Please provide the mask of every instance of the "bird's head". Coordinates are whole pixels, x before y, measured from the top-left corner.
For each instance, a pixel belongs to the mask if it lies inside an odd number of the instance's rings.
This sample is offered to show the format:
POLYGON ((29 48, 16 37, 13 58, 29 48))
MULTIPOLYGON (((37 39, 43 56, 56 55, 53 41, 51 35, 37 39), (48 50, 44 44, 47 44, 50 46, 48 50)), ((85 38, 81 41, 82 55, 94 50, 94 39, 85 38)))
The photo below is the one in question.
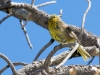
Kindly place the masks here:
POLYGON ((62 22, 61 24, 62 21, 59 16, 58 16, 54 14, 49 16, 48 24, 50 29, 56 29, 56 30, 61 28, 61 26, 62 22))
POLYGON ((51 15, 50 14, 49 21, 50 22, 56 22, 60 20, 60 17, 55 14, 51 15))

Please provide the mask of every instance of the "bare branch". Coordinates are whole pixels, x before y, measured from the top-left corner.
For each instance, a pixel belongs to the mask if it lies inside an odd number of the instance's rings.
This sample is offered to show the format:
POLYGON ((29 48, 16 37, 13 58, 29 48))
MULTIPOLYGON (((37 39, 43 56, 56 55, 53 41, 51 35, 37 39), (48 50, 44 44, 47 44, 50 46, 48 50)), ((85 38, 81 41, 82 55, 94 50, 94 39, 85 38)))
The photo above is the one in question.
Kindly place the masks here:
POLYGON ((15 70, 14 66, 10 60, 4 55, 0 53, 0 57, 6 61, 10 67, 14 75, 17 75, 16 68, 15 70))
POLYGON ((45 6, 49 4, 53 4, 57 2, 55 1, 49 1, 51 2, 46 2, 42 4, 41 4, 34 6, 38 8, 44 6, 45 6))
POLYGON ((24 25, 22 21, 20 19, 20 23, 23 31, 26 37, 28 44, 32 50, 32 48, 33 48, 28 35, 26 29, 23 25, 24 25))
MULTIPOLYGON (((29 65, 23 62, 15 62, 11 64, 15 65, 13 66, 17 66, 22 65, 22 66, 29 65)), ((6 69, 10 67, 11 66, 7 65, 5 67, 0 70, 0 74, 6 70, 6 69)))
POLYGON ((79 43, 78 45, 77 41, 75 46, 65 58, 60 64, 55 67, 55 68, 59 68, 61 66, 68 60, 77 49, 79 47, 79 43))
POLYGON ((11 0, 0 0, 0 4, 6 4, 11 2, 11 0))
POLYGON ((49 54, 46 58, 44 64, 44 68, 47 73, 49 73, 48 66, 50 66, 50 62, 53 60, 50 61, 51 58, 54 54, 55 53, 60 49, 63 47, 61 46, 62 44, 55 46, 54 48, 49 54))
POLYGON ((62 13, 63 11, 64 10, 60 9, 60 15, 58 16, 62 17, 62 13))
MULTIPOLYGON (((72 65, 68 66, 63 66, 58 69, 52 68, 50 68, 50 73, 43 73, 43 69, 42 69, 38 71, 37 70, 35 74, 34 73, 33 71, 31 74, 31 75, 100 75, 100 66, 98 65, 90 65, 92 66, 86 65, 72 65)), ((30 74, 30 73, 29 72, 29 74, 30 74)), ((21 75, 22 75, 22 74, 21 73, 21 75)))
POLYGON ((1 21, 0 19, 0 24, 5 20, 11 16, 13 15, 11 14, 7 14, 7 16, 5 16, 1 21))
POLYGON ((88 7, 85 12, 83 16, 82 23, 82 24, 81 28, 84 29, 84 25, 86 17, 86 14, 87 16, 89 9, 90 11, 91 5, 91 1, 89 0, 87 0, 88 4, 88 7))
POLYGON ((33 6, 35 1, 36 0, 32 0, 31 5, 33 6))
MULTIPOLYGON (((61 44, 54 47, 54 48, 49 54, 46 58, 44 64, 45 71, 49 73, 49 68, 48 70, 49 67, 47 66, 50 66, 50 62, 52 62, 51 58, 54 54, 55 53, 60 49, 66 47, 66 46, 65 44, 61 44)), ((68 44, 67 45, 67 47, 72 47, 72 45, 75 46, 75 43, 70 43, 68 44)))
POLYGON ((89 64, 94 60, 95 56, 94 55, 90 61, 89 61, 87 65, 91 65, 89 64))
MULTIPOLYGON (((45 60, 43 59, 44 60, 35 61, 31 64, 29 64, 25 66, 16 72, 21 73, 23 74, 22 75, 25 73, 35 72, 36 71, 44 68, 44 64, 45 60), (30 68, 31 68, 31 69, 30 70, 30 68), (22 72, 23 72, 24 73, 22 73, 22 72)), ((69 49, 68 51, 66 51, 62 53, 60 53, 60 54, 55 56, 51 58, 51 61, 49 66, 53 66, 57 65, 64 60, 64 58, 70 53, 69 49)), ((90 47, 84 47, 87 52, 92 56, 99 56, 99 52, 98 48, 97 48, 94 46, 90 47)), ((73 56, 71 57, 79 57, 79 55, 74 55, 76 56, 71 55, 73 56)), ((54 49, 56 49, 59 48, 57 49, 62 48, 58 46, 54 49)), ((61 47, 66 47, 66 45, 61 45, 63 46, 61 47)), ((72 45, 71 44, 71 46, 72 46, 72 45)), ((73 63, 74 63, 74 62, 73 61, 73 63)))
MULTIPOLYGON (((31 49, 33 48, 28 35, 26 32, 26 28, 25 27, 31 15, 31 12, 29 12, 27 17, 26 17, 24 25, 21 21, 23 20, 20 20, 20 23, 24 32, 25 35, 28 43, 31 49)), ((34 2, 34 0, 32 0, 31 4, 31 8, 34 2)))
POLYGON ((45 49, 49 47, 54 41, 52 38, 43 48, 39 51, 34 60, 35 62, 41 54, 45 51, 45 49))

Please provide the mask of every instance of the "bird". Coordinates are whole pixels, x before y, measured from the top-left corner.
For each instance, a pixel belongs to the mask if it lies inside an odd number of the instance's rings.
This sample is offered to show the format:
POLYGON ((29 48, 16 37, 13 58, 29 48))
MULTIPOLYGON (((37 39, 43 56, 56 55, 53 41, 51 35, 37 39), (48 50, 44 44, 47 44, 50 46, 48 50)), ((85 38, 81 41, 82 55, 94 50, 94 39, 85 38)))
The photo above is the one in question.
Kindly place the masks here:
POLYGON ((49 16, 48 23, 48 29, 50 34, 52 38, 53 39, 57 41, 61 44, 65 44, 72 43, 76 41, 77 41, 77 42, 79 45, 78 49, 77 47, 77 52, 79 52, 81 56, 82 56, 85 61, 89 59, 91 56, 84 48, 81 44, 80 41, 74 32, 70 29, 69 25, 62 21, 62 20, 58 15, 54 14, 53 14, 49 16))

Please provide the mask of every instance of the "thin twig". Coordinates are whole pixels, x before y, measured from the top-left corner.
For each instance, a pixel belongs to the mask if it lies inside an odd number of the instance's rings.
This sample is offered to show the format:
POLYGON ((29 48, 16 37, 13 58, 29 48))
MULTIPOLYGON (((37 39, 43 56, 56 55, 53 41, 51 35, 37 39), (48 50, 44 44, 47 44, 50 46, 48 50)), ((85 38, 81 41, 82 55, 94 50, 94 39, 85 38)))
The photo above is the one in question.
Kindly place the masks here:
POLYGON ((88 6, 83 16, 82 23, 82 24, 81 28, 84 29, 84 27, 86 16, 87 15, 89 10, 90 10, 91 6, 91 1, 89 0, 87 0, 88 4, 88 6))
MULTIPOLYGON (((27 63, 21 62, 15 62, 11 64, 15 65, 13 66, 17 66, 22 65, 23 66, 27 65, 27 63)), ((11 66, 7 65, 5 67, 0 70, 0 74, 6 70, 6 69, 10 67, 11 66)))
POLYGON ((58 16, 62 17, 62 13, 63 11, 64 10, 60 9, 60 15, 58 16))
POLYGON ((0 19, 0 24, 5 20, 11 16, 13 15, 11 14, 7 14, 1 21, 0 19))
POLYGON ((52 38, 43 48, 39 51, 34 60, 35 62, 41 54, 45 51, 45 49, 49 47, 54 41, 52 38))
POLYGON ((28 35, 26 29, 23 25, 24 25, 21 19, 20 22, 20 23, 23 31, 26 37, 28 44, 32 50, 32 48, 33 48, 28 35))
MULTIPOLYGON (((28 43, 31 49, 33 48, 28 35, 26 31, 26 28, 25 27, 31 15, 31 12, 29 12, 28 17, 26 19, 24 25, 21 19, 20 22, 20 23, 24 32, 25 35, 28 43)), ((31 4, 31 8, 34 2, 34 0, 32 0, 31 4)))
POLYGON ((88 6, 84 14, 82 19, 81 32, 79 36, 80 38, 80 42, 82 39, 82 35, 84 31, 84 26, 86 18, 86 16, 88 13, 91 7, 91 1, 89 0, 87 0, 88 4, 88 6))
POLYGON ((53 4, 57 2, 55 1, 48 1, 50 2, 46 2, 42 4, 36 5, 37 8, 48 5, 49 4, 53 4))
POLYGON ((49 54, 46 58, 44 64, 44 68, 47 73, 50 72, 48 70, 48 66, 49 66, 52 60, 50 60, 51 58, 54 54, 55 53, 60 49, 62 48, 62 44, 55 46, 54 48, 49 54))
POLYGON ((79 47, 79 43, 78 45, 77 41, 75 46, 65 58, 62 62, 55 67, 56 69, 63 65, 72 55, 77 49, 79 47))
MULTIPOLYGON (((30 69, 32 72, 34 71, 34 72, 38 70, 39 70, 44 68, 44 62, 45 62, 45 59, 39 60, 39 61, 34 61, 34 62, 32 62, 31 64, 27 65, 25 67, 17 71, 19 73, 19 72, 23 72, 24 71, 24 72, 27 72, 27 73, 30 72, 30 69), (34 63, 34 62, 36 62, 34 63), (27 68, 25 69, 25 68, 27 68), (28 69, 26 70, 26 69, 28 69), (31 69, 30 68, 31 68, 31 69)), ((55 56, 54 56, 51 58, 50 66, 52 66, 52 67, 60 63, 61 61, 64 60, 64 58, 70 53, 70 50, 67 50, 55 56)), ((96 46, 91 46, 91 47, 85 47, 85 50, 88 51, 91 54, 91 56, 98 56, 98 53, 99 51, 98 51, 98 48, 96 46)), ((73 57, 80 57, 80 55, 79 56, 73 56, 73 57)), ((64 46, 63 44, 64 48, 66 48, 66 46, 64 46)), ((74 47, 75 45, 73 45, 74 47)), ((67 46, 68 48, 69 46, 67 46)), ((74 64, 74 62, 73 63, 74 64)), ((71 46, 72 46, 72 45, 71 46)), ((51 75, 52 75, 52 74, 51 75)))
POLYGON ((31 5, 33 6, 35 1, 36 0, 32 0, 31 5))
POLYGON ((87 65, 91 65, 89 64, 94 60, 95 56, 94 55, 90 61, 89 61, 87 65))
MULTIPOLYGON (((31 13, 32 12, 29 12, 28 17, 26 19, 24 25, 21 19, 20 22, 20 23, 25 35, 29 46, 30 46, 31 50, 33 48, 28 35, 26 31, 26 28, 25 27, 30 17, 31 13)), ((32 0, 31 6, 32 8, 33 1, 35 0, 32 0)))
POLYGON ((44 63, 44 67, 46 71, 47 73, 48 71, 47 69, 48 67, 52 61, 51 59, 50 61, 51 58, 54 54, 55 53, 62 48, 75 46, 75 43, 70 43, 68 44, 61 44, 54 47, 54 48, 49 54, 46 58, 44 63))
POLYGON ((4 55, 0 53, 0 57, 6 61, 10 67, 14 75, 17 75, 16 69, 15 68, 11 61, 4 55))

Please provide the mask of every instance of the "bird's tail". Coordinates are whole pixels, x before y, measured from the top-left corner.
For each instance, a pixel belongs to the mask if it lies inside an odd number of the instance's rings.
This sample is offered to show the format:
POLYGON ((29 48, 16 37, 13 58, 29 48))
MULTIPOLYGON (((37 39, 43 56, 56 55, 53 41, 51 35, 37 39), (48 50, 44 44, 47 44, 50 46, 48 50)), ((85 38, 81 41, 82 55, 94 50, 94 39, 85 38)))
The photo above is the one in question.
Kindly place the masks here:
POLYGON ((85 61, 92 56, 84 49, 82 45, 78 45, 80 46, 77 48, 77 50, 81 55, 85 61))

